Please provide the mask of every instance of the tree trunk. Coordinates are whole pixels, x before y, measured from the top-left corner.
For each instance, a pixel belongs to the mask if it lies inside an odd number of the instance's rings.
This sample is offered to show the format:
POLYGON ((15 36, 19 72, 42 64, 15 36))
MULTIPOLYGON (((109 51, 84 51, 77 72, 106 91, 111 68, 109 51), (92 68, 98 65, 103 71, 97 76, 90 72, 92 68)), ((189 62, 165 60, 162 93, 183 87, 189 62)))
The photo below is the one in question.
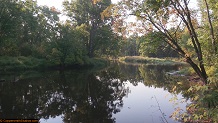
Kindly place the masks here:
POLYGON ((91 59, 94 55, 94 46, 93 48, 95 37, 96 27, 93 22, 92 27, 90 31, 90 35, 89 46, 88 52, 89 50, 88 55, 91 59))
POLYGON ((201 79, 205 84, 208 84, 207 77, 207 76, 206 72, 205 72, 200 69, 199 68, 192 60, 190 57, 186 57, 186 62, 189 63, 194 70, 201 79))
POLYGON ((207 2, 208 1, 204 0, 206 7, 208 20, 210 28, 210 35, 212 43, 212 48, 214 53, 217 53, 217 48, 215 40, 214 31, 211 19, 209 11, 209 7, 207 2))
MULTIPOLYGON (((97 20, 94 14, 93 16, 92 14, 91 19, 91 24, 90 35, 89 44, 88 55, 91 59, 94 55, 94 46, 93 48, 94 44, 94 43, 96 31, 97 26, 96 21, 97 20)), ((90 1, 92 4, 93 9, 96 7, 94 1, 90 0, 90 1)))
POLYGON ((93 56, 93 41, 94 35, 92 29, 91 29, 90 33, 90 37, 88 50, 89 52, 88 51, 88 55, 91 59, 93 56))

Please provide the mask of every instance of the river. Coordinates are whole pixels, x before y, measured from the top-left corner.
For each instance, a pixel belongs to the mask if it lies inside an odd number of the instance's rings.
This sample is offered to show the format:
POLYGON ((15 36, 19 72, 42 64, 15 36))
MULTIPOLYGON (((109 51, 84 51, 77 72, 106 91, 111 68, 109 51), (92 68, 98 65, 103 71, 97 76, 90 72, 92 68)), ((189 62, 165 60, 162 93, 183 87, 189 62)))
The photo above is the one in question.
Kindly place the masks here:
POLYGON ((189 87, 184 84, 178 87, 178 83, 183 82, 184 78, 179 76, 173 76, 167 75, 167 72, 180 70, 181 66, 168 66, 146 65, 131 65, 120 63, 111 63, 111 65, 106 68, 100 70, 88 69, 57 71, 29 71, 4 73, 0 72, 0 79, 5 81, 0 83, 0 118, 11 119, 39 119, 41 123, 104 123, 177 123, 180 121, 175 121, 171 116, 173 112, 181 113, 185 111, 187 103, 186 95, 182 92, 189 87))

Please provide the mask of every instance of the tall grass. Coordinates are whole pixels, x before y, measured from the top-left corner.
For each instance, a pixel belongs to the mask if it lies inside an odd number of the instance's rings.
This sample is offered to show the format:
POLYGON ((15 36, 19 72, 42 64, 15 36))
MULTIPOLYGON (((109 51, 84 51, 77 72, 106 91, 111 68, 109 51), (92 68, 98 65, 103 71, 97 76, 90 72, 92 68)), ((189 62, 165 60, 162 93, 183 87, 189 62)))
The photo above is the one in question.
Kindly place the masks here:
MULTIPOLYGON (((0 59, 0 71, 17 70, 23 70, 38 69, 42 69, 59 68, 56 66, 60 66, 58 65, 60 64, 53 61, 44 59, 40 59, 32 57, 27 57, 21 56, 17 57, 1 56, 0 59)), ((91 66, 98 67, 103 67, 107 65, 107 60, 98 58, 92 58, 94 59, 86 58, 83 63, 68 63, 67 62, 66 67, 76 66, 85 67, 89 66, 90 68, 91 66)))
POLYGON ((135 56, 127 56, 123 57, 120 57, 119 60, 124 62, 135 63, 140 63, 152 65, 181 65, 186 63, 180 62, 179 62, 167 59, 153 58, 149 57, 135 56))
POLYGON ((1 56, 3 57, 0 57, 0 70, 21 70, 28 69, 41 68, 45 66, 46 60, 34 58, 32 57, 25 57, 21 56, 17 57, 1 56))

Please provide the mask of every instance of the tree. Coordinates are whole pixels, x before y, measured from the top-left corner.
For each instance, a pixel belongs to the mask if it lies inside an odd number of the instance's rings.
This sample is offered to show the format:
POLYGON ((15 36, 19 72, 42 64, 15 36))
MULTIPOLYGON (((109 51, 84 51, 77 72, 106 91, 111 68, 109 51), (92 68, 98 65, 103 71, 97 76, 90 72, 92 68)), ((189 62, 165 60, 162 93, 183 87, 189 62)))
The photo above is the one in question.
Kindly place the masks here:
POLYGON ((133 34, 135 35, 131 35, 128 39, 127 37, 126 41, 125 45, 126 43, 125 47, 126 51, 126 55, 133 56, 137 56, 139 53, 138 54, 139 48, 138 35, 137 34, 133 34))
POLYGON ((26 56, 35 56, 39 57, 44 55, 45 43, 46 42, 52 41, 52 39, 57 31, 55 31, 56 25, 59 20, 58 16, 59 12, 54 8, 50 8, 46 6, 38 6, 36 1, 28 0, 23 1, 19 0, 1 0, 0 11, 1 11, 0 20, 0 54, 2 55, 19 56, 19 55, 26 56))
POLYGON ((86 56, 86 51, 85 42, 84 40, 89 36, 88 32, 84 31, 85 29, 84 25, 82 25, 79 27, 75 27, 69 24, 70 23, 66 23, 64 24, 59 24, 58 32, 55 36, 56 40, 55 40, 51 42, 49 47, 50 51, 49 59, 52 59, 61 65, 61 67, 65 67, 66 63, 70 64, 74 63, 75 64, 83 64, 84 62, 83 57, 86 56))
MULTIPOLYGON (((211 39, 212 49, 214 53, 217 53, 217 48, 215 38, 214 28, 212 23, 212 19, 213 19, 210 14, 209 4, 207 0, 204 0, 207 16, 209 26, 210 34, 211 39)), ((215 5, 218 3, 214 1, 213 1, 208 1, 215 5)), ((214 12, 217 10, 214 10, 214 6, 212 10, 214 12)), ((215 8, 217 8, 216 6, 215 8)))
POLYGON ((103 26, 108 21, 104 20, 104 22, 101 17, 101 13, 111 4, 111 0, 78 0, 74 1, 70 1, 72 2, 70 4, 69 1, 64 1, 63 3, 66 13, 67 11, 67 17, 68 15, 71 19, 73 23, 76 23, 76 25, 87 24, 85 25, 89 26, 89 34, 90 32, 89 39, 87 45, 88 53, 89 57, 93 57, 94 55, 95 39, 97 35, 96 34, 97 30, 103 26))
POLYGON ((204 45, 204 53, 205 57, 207 60, 207 64, 211 65, 209 66, 214 66, 214 65, 216 62, 217 61, 212 58, 215 58, 217 55, 217 41, 218 31, 217 29, 218 25, 217 21, 218 17, 217 14, 218 8, 217 6, 218 2, 214 0, 198 0, 200 10, 201 14, 201 22, 199 30, 198 28, 198 32, 200 35, 200 40, 204 45), (207 30, 209 31, 204 31, 207 30))
POLYGON ((161 34, 162 33, 165 38, 163 40, 171 47, 181 56, 184 58, 187 63, 189 63, 194 70, 204 83, 208 84, 207 78, 207 74, 205 68, 203 56, 202 51, 202 46, 199 40, 199 37, 196 31, 196 23, 195 19, 192 14, 193 11, 189 8, 188 3, 189 5, 188 1, 184 0, 165 0, 167 1, 153 0, 142 1, 132 0, 134 1, 129 1, 125 2, 125 6, 130 9, 133 15, 137 16, 143 23, 147 23, 147 28, 151 28, 151 26, 154 30, 158 30, 161 34), (195 52, 194 57, 191 57, 188 52, 183 49, 185 48, 180 45, 178 34, 177 36, 179 30, 184 30, 184 28, 188 30, 191 41, 192 48, 195 52), (174 32, 172 32, 168 29, 173 28, 175 28, 174 32), (195 56, 197 59, 197 61, 195 61, 195 56), (176 19, 179 18, 181 19, 176 19))
POLYGON ((178 56, 175 51, 171 49, 167 43, 163 41, 164 37, 160 32, 155 31, 153 32, 149 32, 146 34, 142 36, 138 39, 140 43, 139 44, 139 51, 140 55, 144 56, 155 57, 178 57, 178 56))
POLYGON ((94 53, 99 56, 108 56, 117 57, 120 51, 119 52, 120 46, 120 41, 118 36, 114 33, 113 32, 111 28, 111 26, 107 25, 105 26, 103 26, 97 30, 95 39, 95 43, 94 47, 95 51, 94 53))
POLYGON ((22 15, 21 8, 22 8, 18 3, 16 0, 0 0, 1 4, 0 5, 0 42, 0 55, 10 55, 15 56, 19 54, 17 52, 18 48, 16 40, 18 39, 16 39, 19 34, 20 33, 18 33, 21 26, 21 20, 20 16, 22 15))

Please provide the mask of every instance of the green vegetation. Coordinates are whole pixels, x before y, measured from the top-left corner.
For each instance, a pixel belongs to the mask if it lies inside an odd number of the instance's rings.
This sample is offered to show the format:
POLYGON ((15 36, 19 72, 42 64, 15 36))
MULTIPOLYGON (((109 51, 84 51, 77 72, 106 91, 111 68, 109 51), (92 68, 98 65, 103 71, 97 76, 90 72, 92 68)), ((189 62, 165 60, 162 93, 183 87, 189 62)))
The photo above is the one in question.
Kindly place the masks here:
MULTIPOLYGON (((36 1, 30 0, 0 0, 0 71, 11 70, 42 69, 51 67, 58 68, 69 68, 72 66, 94 66, 95 64, 102 65, 106 63, 104 60, 99 60, 103 57, 110 58, 125 57, 120 60, 128 62, 141 62, 149 64, 156 64, 171 65, 177 63, 167 60, 162 60, 157 58, 172 57, 183 58, 191 67, 194 72, 200 79, 199 83, 205 88, 208 87, 205 91, 201 90, 192 92, 204 99, 208 99, 208 94, 215 98, 216 94, 212 94, 217 91, 218 65, 218 27, 218 2, 215 0, 198 0, 198 5, 199 9, 190 8, 189 3, 185 0, 167 0, 163 1, 159 0, 147 0, 143 1, 131 0, 126 0, 116 4, 111 4, 111 0, 83 0, 63 1, 63 13, 55 7, 39 6, 36 1), (138 21, 127 23, 125 22, 130 12, 132 16, 136 16, 138 21), (60 21, 59 16, 64 13, 69 18, 65 21, 60 21), (139 56, 150 57, 156 58, 141 58, 139 56), (124 56, 137 56, 139 57, 126 57, 124 56)), ((193 122, 206 121, 206 118, 204 119, 196 113, 198 117, 193 119, 193 122)), ((199 107, 196 111, 204 109, 199 107)), ((213 118, 208 115, 208 119, 213 118)))
POLYGON ((166 59, 154 58, 149 57, 135 56, 126 56, 124 57, 120 57, 119 60, 122 61, 129 63, 141 63, 149 65, 173 65, 171 66, 176 65, 183 65, 187 63, 176 61, 166 59))
POLYGON ((1 70, 0 68, 1 72, 3 69, 4 71, 7 70, 18 70, 33 69, 45 67, 43 66, 46 65, 45 60, 35 58, 31 57, 22 57, 24 56, 17 57, 13 57, 3 56, 5 57, 0 57, 0 62, 1 70))
MULTIPOLYGON (((126 0, 128 1, 123 1, 115 8, 119 10, 122 9, 122 11, 117 11, 117 14, 124 15, 123 17, 129 13, 136 16, 140 23, 133 24, 131 23, 126 27, 133 25, 136 27, 139 32, 143 33, 141 37, 135 33, 136 36, 132 38, 130 47, 131 55, 137 54, 140 55, 158 57, 172 57, 172 52, 172 50, 178 53, 180 57, 184 59, 191 67, 194 72, 193 75, 198 77, 191 77, 190 81, 196 82, 186 92, 193 94, 190 98, 193 102, 188 108, 187 113, 183 114, 178 117, 174 116, 175 117, 182 122, 217 122, 217 109, 218 105, 216 101, 217 99, 217 83, 218 63, 217 58, 218 54, 217 47, 218 38, 217 22, 218 2, 215 0, 198 0, 199 9, 195 8, 190 8, 188 0, 180 0, 176 1, 172 0, 163 1, 157 0, 148 0, 144 1, 126 0), (166 52, 170 46, 171 51, 166 52), (200 19, 195 15, 201 15, 200 19), (135 48, 135 52, 131 50, 135 48)), ((129 58, 124 61, 143 61, 138 59, 138 58, 134 60, 129 58)), ((123 30, 119 33, 125 33, 123 30)), ((180 86, 178 84, 175 88, 180 86)))
MULTIPOLYGON (((44 59, 40 59, 32 57, 26 57, 22 56, 16 57, 2 56, 4 57, 0 57, 0 71, 10 71, 14 70, 18 71, 25 70, 40 70, 53 69, 55 68, 60 69, 64 69, 63 66, 59 66, 61 65, 57 62, 51 61, 44 59)), ((86 67, 105 67, 107 64, 107 59, 97 58, 91 58, 93 59, 86 58, 88 59, 84 62, 71 63, 67 63, 65 66, 66 68, 70 68, 81 67, 79 68, 86 67)))
POLYGON ((119 44, 119 36, 115 35, 106 21, 109 17, 102 20, 100 13, 112 3, 109 1, 98 1, 97 3, 90 1, 73 1, 70 5, 66 0, 63 4, 66 12, 70 19, 65 22, 59 20, 60 11, 53 7, 49 8, 48 6, 38 6, 37 1, 27 0, 1 0, 0 11, 1 11, 0 20, 0 70, 17 70, 36 69, 58 68, 65 68, 73 66, 100 66, 106 63, 104 60, 100 60, 100 56, 116 56, 119 49, 118 42, 119 44), (75 18, 71 15, 76 13, 75 18), (88 5, 91 8, 86 9, 88 5), (98 20, 98 22, 94 22, 93 20, 98 20), (80 5, 82 3, 86 3, 81 6, 80 5), (79 7, 73 5, 79 5, 79 7), (72 6, 74 9, 70 9, 72 6), (78 12, 74 13, 74 10, 78 12))

